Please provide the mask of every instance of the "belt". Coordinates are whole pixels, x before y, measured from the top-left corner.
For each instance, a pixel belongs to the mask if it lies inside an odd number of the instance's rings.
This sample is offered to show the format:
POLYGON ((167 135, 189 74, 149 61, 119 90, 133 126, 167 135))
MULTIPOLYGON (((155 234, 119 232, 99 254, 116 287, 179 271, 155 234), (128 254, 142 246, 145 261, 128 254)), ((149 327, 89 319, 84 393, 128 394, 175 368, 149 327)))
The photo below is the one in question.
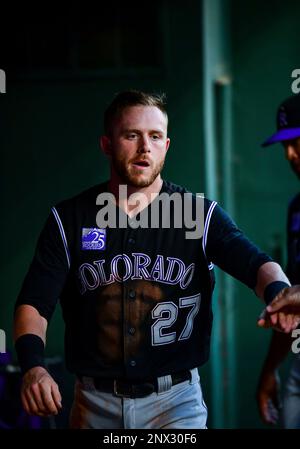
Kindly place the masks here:
MULTIPOLYGON (((137 381, 133 383, 123 379, 107 379, 97 377, 93 378, 94 385, 97 390, 113 394, 118 397, 133 398, 140 398, 149 395, 154 392, 158 392, 158 384, 157 379, 148 380, 143 382, 137 381)), ((187 380, 191 380, 191 374, 189 370, 185 370, 172 374, 171 375, 172 381, 172 385, 175 385, 187 380)), ((81 381, 83 376, 78 376, 81 381)))

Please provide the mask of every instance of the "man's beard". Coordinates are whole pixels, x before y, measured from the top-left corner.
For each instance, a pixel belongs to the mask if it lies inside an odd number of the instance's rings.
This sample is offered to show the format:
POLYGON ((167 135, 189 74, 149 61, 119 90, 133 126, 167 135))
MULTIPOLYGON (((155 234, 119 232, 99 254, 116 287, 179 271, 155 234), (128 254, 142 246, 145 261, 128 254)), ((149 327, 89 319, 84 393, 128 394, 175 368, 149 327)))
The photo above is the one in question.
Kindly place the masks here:
MULTIPOLYGON (((162 170, 164 165, 164 160, 163 160, 153 168, 151 172, 147 175, 142 175, 137 173, 138 169, 134 168, 132 170, 132 164, 125 165, 124 161, 117 158, 114 155, 112 158, 112 163, 115 170, 124 184, 134 187, 147 187, 153 183, 162 170)), ((149 166, 148 170, 151 171, 151 166, 149 166)))

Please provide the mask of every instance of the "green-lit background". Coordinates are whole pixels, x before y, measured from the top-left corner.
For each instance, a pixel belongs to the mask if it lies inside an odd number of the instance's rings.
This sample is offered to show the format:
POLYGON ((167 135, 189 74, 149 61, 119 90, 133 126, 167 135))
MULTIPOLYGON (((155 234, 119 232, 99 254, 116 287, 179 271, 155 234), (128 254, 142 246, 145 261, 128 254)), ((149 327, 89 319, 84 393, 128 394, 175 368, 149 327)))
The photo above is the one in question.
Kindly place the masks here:
MULTIPOLYGON (((0 327, 6 331, 8 349, 12 350, 12 319, 14 302, 31 259, 38 234, 53 204, 107 178, 108 164, 98 147, 98 139, 102 132, 102 114, 115 92, 130 88, 166 92, 168 99, 171 145, 164 173, 165 177, 196 192, 203 192, 217 200, 225 207, 248 236, 281 263, 285 265, 285 225, 288 200, 298 189, 297 179, 292 175, 279 145, 263 150, 259 144, 275 131, 275 112, 279 102, 291 94, 292 71, 300 66, 300 44, 299 33, 300 3, 296 0, 262 2, 258 0, 185 0, 152 1, 147 7, 140 4, 140 23, 147 22, 148 43, 153 38, 152 53, 134 63, 133 55, 144 51, 143 45, 137 43, 141 37, 139 28, 135 31, 133 22, 128 30, 128 35, 136 37, 129 46, 129 55, 121 53, 96 69, 93 65, 97 59, 97 48, 107 46, 117 52, 122 39, 112 44, 119 31, 105 23, 105 29, 93 49, 90 67, 75 71, 51 67, 19 69, 17 62, 11 71, 7 69, 7 93, 0 94, 1 204, 2 213, 1 226, 1 282, 0 327), (147 8, 154 8, 153 29, 146 20, 147 8)), ((201 372, 204 393, 209 409, 209 427, 262 427, 254 401, 256 382, 271 333, 256 328, 256 319, 262 308, 260 301, 245 287, 218 274, 219 283, 214 296, 215 322, 211 361, 201 372)), ((47 350, 47 356, 63 355, 63 325, 58 308, 49 328, 47 350)), ((94 32, 104 27, 100 9, 94 13, 94 32)), ((68 375, 65 390, 68 405, 72 392, 72 377, 68 375)), ((129 1, 126 8, 136 8, 139 3, 129 1)), ((0 55, 0 68, 6 69, 7 53, 3 63, 0 55)), ((11 31, 5 44, 10 48, 11 31)))

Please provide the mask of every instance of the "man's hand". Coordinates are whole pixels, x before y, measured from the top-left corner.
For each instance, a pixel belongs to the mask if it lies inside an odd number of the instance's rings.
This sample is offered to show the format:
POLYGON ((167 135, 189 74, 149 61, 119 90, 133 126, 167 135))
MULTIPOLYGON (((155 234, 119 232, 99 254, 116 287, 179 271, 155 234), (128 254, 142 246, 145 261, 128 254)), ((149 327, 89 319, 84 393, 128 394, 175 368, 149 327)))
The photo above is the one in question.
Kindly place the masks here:
POLYGON ((280 380, 277 371, 263 371, 258 384, 256 396, 258 407, 262 420, 267 424, 276 424, 278 420, 279 414, 279 398, 280 380))
POLYGON ((297 328, 300 323, 300 285, 285 288, 279 292, 279 293, 269 305, 263 311, 258 320, 258 326, 266 328, 272 327, 273 329, 288 333, 297 328))
POLYGON ((45 368, 38 366, 40 367, 33 367, 24 374, 21 390, 21 397, 23 406, 26 412, 31 415, 46 416, 59 414, 58 413, 62 407, 61 402, 61 395, 57 384, 45 368))

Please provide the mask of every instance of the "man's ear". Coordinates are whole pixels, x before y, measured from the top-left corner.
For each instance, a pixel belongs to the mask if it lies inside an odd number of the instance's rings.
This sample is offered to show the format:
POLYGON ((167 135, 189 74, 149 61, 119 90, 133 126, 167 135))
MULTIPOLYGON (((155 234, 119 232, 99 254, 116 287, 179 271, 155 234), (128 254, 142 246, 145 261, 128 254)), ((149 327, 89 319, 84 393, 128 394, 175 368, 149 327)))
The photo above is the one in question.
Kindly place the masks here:
POLYGON ((166 152, 169 148, 170 144, 170 138, 167 138, 166 141, 166 152))
POLYGON ((100 146, 103 152, 108 156, 112 155, 111 154, 111 150, 112 146, 111 144, 111 140, 108 136, 104 135, 100 137, 100 146))

